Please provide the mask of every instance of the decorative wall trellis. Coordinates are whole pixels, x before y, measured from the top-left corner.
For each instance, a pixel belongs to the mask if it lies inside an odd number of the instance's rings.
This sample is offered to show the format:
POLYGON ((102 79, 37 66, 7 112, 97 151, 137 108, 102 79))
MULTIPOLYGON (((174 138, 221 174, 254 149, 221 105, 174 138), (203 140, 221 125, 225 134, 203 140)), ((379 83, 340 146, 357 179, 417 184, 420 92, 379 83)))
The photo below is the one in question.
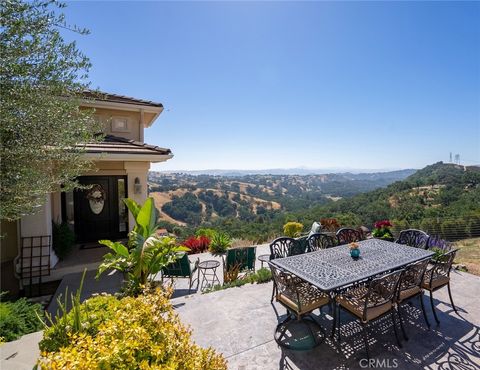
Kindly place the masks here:
POLYGON ((22 284, 24 288, 25 295, 29 296, 33 296, 33 288, 34 284, 38 286, 37 294, 41 296, 42 277, 50 275, 50 262, 51 236, 45 236, 21 237, 21 244, 20 270, 19 272, 22 284))

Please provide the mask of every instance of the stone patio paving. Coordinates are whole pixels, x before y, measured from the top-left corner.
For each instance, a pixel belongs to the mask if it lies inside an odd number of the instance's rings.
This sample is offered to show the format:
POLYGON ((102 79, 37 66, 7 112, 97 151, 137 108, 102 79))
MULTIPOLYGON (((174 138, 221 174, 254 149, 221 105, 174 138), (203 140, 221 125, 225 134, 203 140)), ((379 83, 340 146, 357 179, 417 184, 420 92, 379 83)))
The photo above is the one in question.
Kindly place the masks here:
MULTIPOLYGON (((267 284, 249 285, 208 294, 187 296, 173 299, 173 303, 183 322, 191 325, 194 339, 200 346, 211 346, 224 354, 228 361, 230 369, 347 369, 363 368, 366 356, 360 326, 349 314, 342 313, 342 341, 340 345, 329 339, 313 350, 307 351, 294 351, 281 349, 272 338, 277 322, 276 310, 282 320, 286 310, 278 304, 270 305, 271 283, 267 284)), ((460 315, 455 314, 450 305, 446 288, 434 293, 434 297, 441 324, 437 326, 434 322, 428 299, 425 301, 432 328, 428 330, 419 307, 418 301, 414 300, 412 306, 406 306, 406 330, 410 340, 402 342, 404 348, 399 348, 395 340, 393 329, 390 319, 380 320, 372 325, 370 331, 370 349, 371 359, 377 360, 377 368, 420 369, 480 369, 480 307, 478 297, 480 293, 480 278, 470 274, 452 271, 452 292, 460 315)), ((317 309, 315 312, 317 320, 328 332, 331 327, 332 319, 328 312, 328 308, 324 308, 322 316, 317 309)))

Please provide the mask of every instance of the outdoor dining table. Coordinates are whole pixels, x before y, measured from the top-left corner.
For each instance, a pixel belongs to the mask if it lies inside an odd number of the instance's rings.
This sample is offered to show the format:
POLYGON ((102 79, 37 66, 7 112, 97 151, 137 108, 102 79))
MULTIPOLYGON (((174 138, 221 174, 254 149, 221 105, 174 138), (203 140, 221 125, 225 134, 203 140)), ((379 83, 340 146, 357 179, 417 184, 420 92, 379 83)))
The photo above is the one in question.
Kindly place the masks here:
MULTIPOLYGON (((431 257, 434 253, 432 251, 408 246, 378 239, 369 239, 358 242, 361 256, 357 259, 350 257, 350 249, 348 244, 293 256, 271 260, 270 263, 297 276, 313 285, 333 298, 339 289, 368 279, 383 273, 399 269, 420 260, 431 257)), ((334 325, 332 331, 333 336, 336 321, 334 318, 334 325)))

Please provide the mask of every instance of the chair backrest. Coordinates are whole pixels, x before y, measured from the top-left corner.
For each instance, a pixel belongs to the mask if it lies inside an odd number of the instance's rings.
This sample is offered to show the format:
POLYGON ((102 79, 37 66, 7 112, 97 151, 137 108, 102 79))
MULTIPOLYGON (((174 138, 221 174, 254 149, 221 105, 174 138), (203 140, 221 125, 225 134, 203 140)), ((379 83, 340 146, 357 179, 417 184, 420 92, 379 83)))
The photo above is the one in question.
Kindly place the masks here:
POLYGON ((297 242, 295 239, 287 237, 281 237, 274 240, 270 245, 270 259, 280 258, 287 257, 292 255, 292 249, 294 252, 297 247, 297 242))
POLYGON ((369 284, 368 289, 365 300, 365 304, 363 314, 363 320, 366 321, 367 314, 367 310, 383 305, 389 302, 393 303, 396 298, 396 295, 400 278, 404 271, 404 269, 385 274, 373 279, 369 284))
POLYGON ((351 228, 343 228, 339 230, 338 230, 336 234, 337 240, 339 245, 348 244, 348 243, 357 242, 363 240, 363 236, 362 232, 359 231, 351 228))
POLYGON ((302 236, 302 237, 295 238, 296 242, 292 247, 289 255, 296 255, 305 253, 308 249, 308 241, 307 243, 308 236, 302 236))
POLYGON ((417 248, 425 249, 428 248, 428 244, 429 236, 428 234, 421 230, 413 229, 408 229, 406 230, 402 230, 399 235, 398 240, 397 238, 396 243, 406 245, 417 248))
POLYGON ((254 270, 255 266, 256 250, 256 246, 251 247, 237 248, 232 248, 227 250, 226 257, 224 261, 224 269, 229 272, 232 269, 238 269, 238 272, 246 271, 250 270, 254 270))
POLYGON ((303 280, 293 274, 273 265, 272 263, 268 263, 272 273, 272 277, 277 291, 277 294, 281 294, 285 295, 293 301, 297 306, 301 306, 301 291, 297 288, 302 284, 303 280))
POLYGON ((406 267, 405 270, 400 279, 399 292, 411 289, 417 287, 421 286, 425 272, 429 262, 429 259, 425 259, 411 264, 406 267))
POLYGON ((456 253, 458 249, 454 249, 437 258, 438 259, 434 262, 434 266, 426 272, 425 276, 427 281, 425 282, 431 286, 433 282, 437 279, 446 277, 447 278, 449 277, 452 266, 456 253))
POLYGON ((185 253, 182 257, 171 263, 162 269, 163 276, 176 277, 190 277, 192 272, 190 262, 187 254, 185 253))
POLYGON ((328 235, 321 233, 315 233, 308 238, 307 243, 308 252, 312 252, 315 251, 332 247, 336 245, 334 238, 328 235))

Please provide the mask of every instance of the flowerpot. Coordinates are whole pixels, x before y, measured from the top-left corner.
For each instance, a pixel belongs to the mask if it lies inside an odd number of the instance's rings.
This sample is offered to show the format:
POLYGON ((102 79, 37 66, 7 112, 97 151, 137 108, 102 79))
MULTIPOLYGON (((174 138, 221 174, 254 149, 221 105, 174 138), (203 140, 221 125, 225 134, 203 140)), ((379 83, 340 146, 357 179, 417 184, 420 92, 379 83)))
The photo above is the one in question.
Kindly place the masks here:
POLYGON ((360 251, 357 247, 356 249, 352 249, 350 250, 350 254, 353 259, 358 259, 360 255, 360 251))

